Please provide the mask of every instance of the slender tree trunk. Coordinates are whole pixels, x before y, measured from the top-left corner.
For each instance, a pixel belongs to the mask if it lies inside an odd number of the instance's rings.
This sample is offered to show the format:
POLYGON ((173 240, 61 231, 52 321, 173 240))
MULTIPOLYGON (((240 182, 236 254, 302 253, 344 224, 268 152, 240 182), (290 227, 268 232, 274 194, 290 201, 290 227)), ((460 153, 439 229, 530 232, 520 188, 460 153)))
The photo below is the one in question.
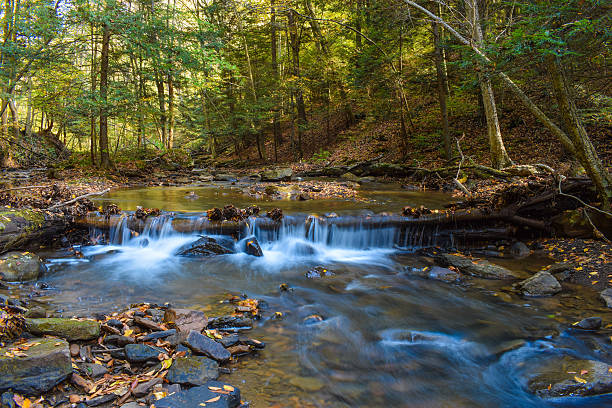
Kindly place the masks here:
POLYGON ((275 0, 270 0, 271 8, 271 19, 270 23, 271 27, 271 40, 270 44, 271 50, 271 62, 274 81, 272 93, 273 93, 273 137, 275 162, 278 162, 278 148, 282 141, 282 137, 280 125, 280 103, 278 97, 279 78, 278 55, 278 45, 277 36, 276 19, 275 0))
POLYGON ((165 96, 164 83, 158 69, 155 69, 155 80, 157 88, 158 103, 160 114, 160 119, 159 117, 160 125, 160 130, 161 132, 160 139, 162 146, 166 147, 166 134, 167 120, 165 100, 165 96))
POLYGON ((307 125, 307 121, 305 105, 302 88, 301 87, 300 56, 300 41, 295 13, 291 11, 288 15, 288 21, 290 33, 290 39, 292 54, 293 68, 294 74, 297 79, 294 92, 297 111, 298 147, 299 158, 303 159, 303 148, 302 143, 304 130, 307 125))
POLYGON ((28 139, 31 138, 32 134, 33 111, 32 100, 32 77, 28 75, 27 86, 28 89, 27 94, 27 109, 25 125, 25 134, 28 139))
MULTIPOLYGON (((91 95, 93 99, 95 96, 95 92, 97 87, 96 80, 96 70, 97 62, 96 64, 97 52, 97 42, 95 41, 94 30, 94 25, 92 22, 90 25, 90 30, 92 46, 91 65, 91 95)), ((96 121, 96 116, 93 108, 90 113, 90 157, 92 165, 95 166, 97 162, 97 148, 96 121)))
POLYGON ((167 148, 172 150, 174 143, 174 129, 175 123, 174 100, 174 84, 173 80, 172 73, 168 73, 168 133, 167 148))
POLYGON ((450 160, 452 157, 452 151, 449 127, 447 104, 447 83, 443 67, 443 57, 440 45, 440 31, 439 24, 435 22, 432 22, 434 45, 434 54, 437 77, 438 92, 443 134, 443 142, 446 160, 450 160))
MULTIPOLYGON (((492 84, 489 76, 484 72, 485 68, 483 64, 479 62, 478 67, 478 78, 482 96, 487 125, 487 130, 490 149, 492 167, 498 169, 505 167, 512 164, 512 162, 506 151, 503 141, 500 128, 497 112, 492 84)), ((484 44, 484 39, 481 26, 481 20, 479 16, 477 2, 476 0, 466 0, 468 19, 471 25, 472 35, 472 40, 479 48, 484 44)))
POLYGON ((101 55, 100 82, 100 97, 102 106, 100 112, 100 133, 99 137, 100 151, 100 164, 103 169, 109 169, 112 165, 110 157, 108 138, 108 102, 107 98, 108 90, 109 58, 110 36, 110 27, 106 22, 103 27, 103 38, 101 55))

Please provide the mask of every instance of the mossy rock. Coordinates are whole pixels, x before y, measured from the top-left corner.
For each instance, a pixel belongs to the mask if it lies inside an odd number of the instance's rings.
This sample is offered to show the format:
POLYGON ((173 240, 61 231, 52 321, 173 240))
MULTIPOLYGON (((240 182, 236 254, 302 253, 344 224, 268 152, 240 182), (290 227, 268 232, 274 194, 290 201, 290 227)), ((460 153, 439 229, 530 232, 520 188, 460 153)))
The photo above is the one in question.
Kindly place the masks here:
POLYGON ((0 257, 0 277, 6 281, 15 282, 24 282, 38 279, 41 274, 45 272, 46 268, 39 257, 33 253, 27 252, 22 253, 18 252, 10 252, 0 257))
POLYGON ((91 340, 98 338, 100 334, 100 325, 98 322, 86 320, 76 320, 61 318, 41 318, 39 319, 26 319, 26 327, 29 332, 35 335, 53 335, 70 341, 91 340))

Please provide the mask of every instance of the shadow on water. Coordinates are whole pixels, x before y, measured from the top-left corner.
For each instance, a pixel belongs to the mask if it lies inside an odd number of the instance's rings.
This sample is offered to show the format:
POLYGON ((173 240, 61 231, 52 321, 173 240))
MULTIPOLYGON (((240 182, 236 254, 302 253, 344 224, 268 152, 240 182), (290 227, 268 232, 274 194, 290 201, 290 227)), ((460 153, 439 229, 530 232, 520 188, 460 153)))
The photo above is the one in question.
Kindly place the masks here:
MULTIPOLYGON (((525 367, 551 353, 573 353, 585 358, 610 359, 611 343, 599 342, 595 350, 585 338, 558 333, 577 316, 576 304, 590 312, 602 314, 591 291, 580 289, 549 299, 523 299, 513 293, 504 282, 471 280, 458 286, 418 278, 407 273, 405 268, 425 266, 419 256, 394 249, 382 231, 356 231, 352 234, 374 234, 365 240, 354 240, 337 233, 335 239, 293 230, 271 237, 255 229, 265 256, 256 258, 240 253, 200 259, 176 257, 177 249, 197 239, 197 235, 184 235, 162 228, 154 233, 131 234, 118 229, 112 233, 118 243, 83 248, 84 259, 67 258, 58 253, 49 263, 50 273, 43 279, 52 288, 43 299, 66 316, 119 310, 126 304, 144 301, 198 308, 211 314, 232 312, 226 304, 220 303, 228 293, 244 293, 266 301, 269 306, 251 334, 269 344, 265 350, 231 365, 238 369, 225 379, 239 386, 255 407, 535 407, 572 406, 591 407, 612 406, 611 396, 547 402, 526 391, 525 367), (332 274, 313 280, 304 274, 319 265, 332 274), (280 283, 287 283, 292 290, 279 292, 280 283), (282 318, 269 317, 280 311, 282 318)), ((504 265, 527 275, 550 261, 535 255, 521 262, 506 260, 504 265)))

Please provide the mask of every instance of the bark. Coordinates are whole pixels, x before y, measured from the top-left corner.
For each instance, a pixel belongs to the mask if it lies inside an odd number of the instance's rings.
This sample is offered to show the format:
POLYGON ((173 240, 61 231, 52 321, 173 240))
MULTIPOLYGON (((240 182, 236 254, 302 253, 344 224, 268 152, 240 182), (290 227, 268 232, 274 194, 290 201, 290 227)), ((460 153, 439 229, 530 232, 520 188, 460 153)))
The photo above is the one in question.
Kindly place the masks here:
POLYGON ((160 130, 161 134, 160 139, 162 145, 166 147, 166 131, 167 123, 166 107, 165 96, 164 83, 158 69, 155 69, 155 80, 157 89, 158 103, 160 114, 159 120, 160 124, 160 130))
MULTIPOLYGON (((92 46, 91 67, 91 94, 93 98, 97 86, 96 81, 96 68, 97 42, 95 42, 94 35, 94 27, 93 22, 90 26, 90 30, 92 46)), ((92 163, 95 167, 97 161, 96 158, 97 154, 96 131, 96 119, 93 109, 90 115, 90 158, 92 163)))
MULTIPOLYGON (((493 89, 490 77, 485 73, 483 64, 478 62, 478 77, 486 119, 491 158, 492 167, 499 169, 513 164, 506 151, 502 137, 498 118, 493 89)), ((482 47, 484 40, 478 8, 476 0, 467 0, 466 2, 468 19, 471 25, 472 35, 472 40, 478 47, 482 47)))
POLYGON ((280 125, 280 104, 277 96, 279 83, 278 48, 276 21, 275 0, 270 0, 271 8, 271 34, 270 32, 271 38, 270 44, 271 50, 271 62, 274 82, 273 87, 274 100, 273 115, 273 136, 274 148, 275 162, 278 162, 278 147, 282 142, 282 137, 280 125))
POLYGON ((296 19, 295 13, 291 10, 288 15, 289 33, 290 46, 292 51, 293 73, 297 81, 295 86, 294 93, 297 111, 298 151, 300 160, 303 157, 302 141, 305 127, 307 126, 307 122, 306 111, 302 88, 300 82, 301 78, 300 65, 300 50, 301 42, 296 19))
POLYGON ((440 108, 443 136, 443 142, 446 160, 451 160, 452 156, 452 147, 449 128, 447 101, 447 90, 448 86, 444 69, 443 61, 444 59, 440 45, 441 39, 440 28, 438 23, 432 22, 433 35, 434 39, 434 53, 437 78, 438 96, 440 108))
POLYGON ((100 81, 100 95, 102 107, 100 111, 100 133, 99 137, 100 157, 100 164, 103 169, 109 169, 112 165, 110 158, 108 135, 108 104, 107 95, 108 91, 109 57, 109 50, 111 33, 109 25, 105 22, 103 29, 103 38, 101 56, 100 81))
POLYGON ((168 138, 166 147, 169 149, 172 149, 174 144, 174 127, 175 123, 174 102, 174 84, 172 74, 171 72, 168 76, 168 138))

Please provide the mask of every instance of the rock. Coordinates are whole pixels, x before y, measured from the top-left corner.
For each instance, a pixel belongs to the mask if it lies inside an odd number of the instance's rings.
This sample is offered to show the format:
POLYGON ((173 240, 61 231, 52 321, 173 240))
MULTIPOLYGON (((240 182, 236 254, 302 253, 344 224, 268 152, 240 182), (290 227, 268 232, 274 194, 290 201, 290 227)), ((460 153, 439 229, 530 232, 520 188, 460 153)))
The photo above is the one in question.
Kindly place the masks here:
POLYGON ((125 346, 125 351, 126 357, 128 361, 136 363, 140 363, 145 362, 149 360, 157 360, 159 353, 166 353, 166 351, 160 348, 150 346, 141 344, 129 344, 125 346))
POLYGON ((531 251, 527 245, 522 242, 518 241, 513 244, 510 249, 511 254, 516 257, 521 258, 530 255, 531 251))
POLYGON ((320 390, 324 387, 324 383, 318 379, 314 377, 294 377, 289 380, 290 384, 306 392, 315 392, 320 390))
POLYGON ((607 307, 612 308, 612 288, 608 288, 600 292, 600 296, 602 300, 603 300, 607 307))
POLYGON ((24 282, 38 279, 41 274, 46 271, 46 268, 38 256, 29 252, 19 253, 21 252, 11 252, 4 255, 0 256, 0 279, 11 282, 24 282))
POLYGON ((314 279, 326 277, 330 277, 336 275, 331 271, 330 271, 326 268, 319 266, 317 266, 305 273, 306 278, 314 279))
POLYGON ((527 344, 526 340, 520 339, 514 339, 516 340, 511 340, 498 344, 492 351, 492 355, 498 358, 502 355, 506 353, 520 348, 527 344))
POLYGON ((251 349, 248 345, 238 344, 240 345, 235 345, 227 348, 231 355, 238 355, 247 354, 251 353, 251 349))
POLYGON ((554 275, 555 274, 569 270, 572 270, 574 267, 574 265, 570 263, 564 262, 558 262, 551 265, 546 270, 550 273, 554 275))
POLYGON ((149 392, 151 388, 152 388, 156 385, 164 383, 162 378, 155 378, 151 380, 140 384, 132 391, 132 394, 137 398, 146 396, 149 392))
POLYGON ((99 406, 113 401, 118 398, 118 395, 111 393, 109 394, 104 395, 86 401, 87 406, 99 406))
POLYGON ((92 340, 98 338, 100 334, 100 323, 88 320, 76 320, 61 318, 45 318, 43 319, 26 319, 26 327, 29 332, 35 335, 50 335, 60 337, 69 341, 81 341, 92 340))
POLYGON ((159 400, 155 402, 155 408, 200 408, 204 406, 207 408, 237 408, 240 404, 240 390, 228 384, 216 381, 208 381, 205 385, 192 388, 188 390, 182 391, 159 400))
POLYGON ((165 329, 155 322, 153 320, 139 316, 137 316, 137 312, 136 312, 133 319, 134 323, 146 329, 154 331, 164 331, 165 329))
POLYGON ((221 344, 197 332, 192 330, 189 334, 185 343, 194 353, 205 355, 219 362, 225 362, 229 360, 231 356, 230 352, 225 349, 221 344))
POLYGON ((235 174, 231 173, 227 173, 225 174, 222 173, 214 175, 213 180, 216 181, 234 182, 237 181, 237 177, 235 174))
POLYGON ((103 322, 107 325, 121 331, 124 327, 124 324, 120 321, 116 319, 111 319, 105 322, 103 322))
POLYGON ((242 344, 250 346, 256 349, 264 349, 265 347, 265 343, 258 340, 240 336, 238 341, 242 344))
POLYGON ((461 279, 461 275, 458 273, 449 269, 436 266, 431 267, 427 267, 423 269, 417 268, 412 268, 411 272, 415 275, 422 277, 422 278, 436 280, 445 282, 450 283, 459 281, 461 279))
POLYGON ((24 316, 30 318, 45 318, 47 317, 47 313, 45 309, 39 306, 35 306, 27 311, 24 316))
POLYGON ((263 256, 263 252, 256 238, 254 237, 253 237, 246 239, 244 252, 248 254, 249 255, 257 257, 261 257, 263 256))
POLYGON ((562 287, 555 277, 546 271, 541 271, 518 284, 523 295, 528 296, 551 296, 561 291, 562 287))
POLYGON ((70 376, 73 372, 68 343, 63 340, 52 338, 35 338, 28 340, 27 344, 33 345, 25 353, 26 357, 9 357, 5 354, 10 352, 10 346, 0 349, 0 393, 10 389, 14 392, 27 395, 39 395, 49 390, 70 376))
POLYGON ((531 369, 532 373, 529 377, 528 386, 529 390, 541 397, 548 398, 571 396, 587 396, 603 394, 612 392, 612 374, 609 370, 609 365, 600 361, 590 360, 583 360, 568 356, 557 356, 531 369))
POLYGON ((78 357, 80 354, 80 347, 78 344, 74 343, 72 343, 71 345, 70 343, 69 349, 71 357, 78 357))
POLYGON ((128 344, 133 344, 135 343, 135 339, 133 337, 116 335, 109 335, 104 338, 104 343, 107 344, 113 344, 122 347, 126 346, 128 344))
POLYGON ((253 328, 253 323, 252 319, 244 317, 238 316, 219 316, 221 317, 211 318, 206 328, 212 329, 233 330, 231 329, 246 330, 253 328))
POLYGON ((142 342, 146 342, 153 341, 159 339, 164 339, 171 336, 176 334, 178 330, 172 329, 168 330, 156 332, 153 332, 144 336, 139 338, 138 340, 142 342))
POLYGON ((481 278, 488 279, 497 279, 501 280, 506 279, 512 279, 516 278, 513 272, 503 267, 489 263, 488 261, 484 261, 474 262, 468 258, 462 256, 447 254, 441 254, 436 258, 445 265, 450 265, 456 267, 460 272, 481 278))
POLYGON ((573 328, 592 331, 600 329, 602 325, 602 321, 601 317, 589 317, 584 319, 579 322, 572 325, 573 328))
POLYGON ((217 379, 219 375, 219 367, 217 362, 209 358, 200 356, 192 356, 190 357, 184 357, 175 359, 167 374, 166 379, 171 383, 177 383, 183 385, 198 386, 206 384, 208 381, 217 379))
POLYGON ((78 365, 79 369, 85 374, 90 377, 95 379, 100 377, 109 372, 106 366, 99 364, 87 363, 83 363, 78 365))
POLYGON ((340 177, 341 180, 345 180, 350 181, 357 182, 361 179, 359 177, 352 173, 348 172, 343 174, 340 177))
POLYGON ((224 337, 221 339, 219 339, 219 343, 220 343, 226 348, 233 346, 239 343, 240 339, 239 335, 237 334, 231 334, 231 335, 224 337))
POLYGON ((204 312, 190 309, 167 309, 164 314, 163 322, 168 323, 173 323, 176 328, 181 332, 188 333, 193 330, 200 332, 207 326, 208 322, 207 318, 204 312))
POLYGON ((290 168, 282 168, 278 169, 272 169, 266 170, 260 173, 260 178, 262 182, 272 182, 287 181, 291 181, 293 174, 293 170, 290 168))
POLYGON ((203 257, 227 254, 233 253, 233 251, 226 247, 219 244, 216 239, 209 237, 202 237, 193 243, 188 245, 185 247, 178 250, 178 255, 184 256, 197 257, 203 257))

